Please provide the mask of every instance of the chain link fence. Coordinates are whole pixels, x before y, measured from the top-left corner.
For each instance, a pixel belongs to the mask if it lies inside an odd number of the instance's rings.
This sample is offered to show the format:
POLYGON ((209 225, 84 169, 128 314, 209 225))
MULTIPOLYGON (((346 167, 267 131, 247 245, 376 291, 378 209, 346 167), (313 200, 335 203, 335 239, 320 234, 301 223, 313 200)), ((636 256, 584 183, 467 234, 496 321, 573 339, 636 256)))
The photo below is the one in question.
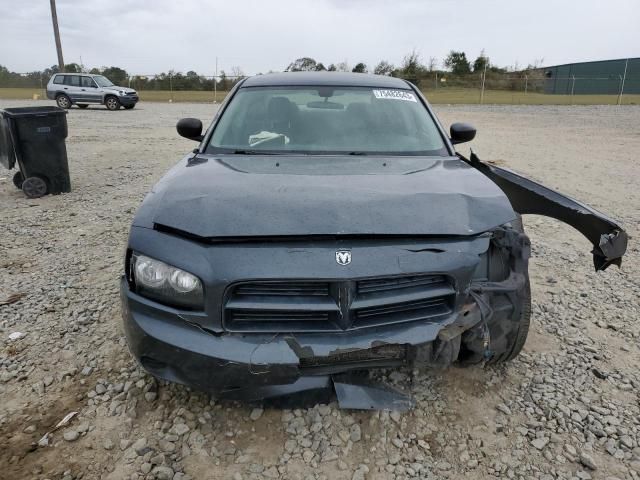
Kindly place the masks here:
POLYGON ((143 100, 179 102, 189 101, 218 103, 222 101, 231 88, 245 76, 233 76, 225 75, 211 76, 169 73, 158 75, 132 75, 127 78, 126 85, 137 90, 143 100))
POLYGON ((506 73, 491 72, 456 75, 445 72, 435 72, 407 79, 416 84, 433 103, 522 104, 567 104, 571 105, 586 104, 640 104, 640 75, 631 76, 613 75, 602 77, 582 77, 578 76, 560 77, 548 77, 541 71, 530 71, 526 72, 506 73))

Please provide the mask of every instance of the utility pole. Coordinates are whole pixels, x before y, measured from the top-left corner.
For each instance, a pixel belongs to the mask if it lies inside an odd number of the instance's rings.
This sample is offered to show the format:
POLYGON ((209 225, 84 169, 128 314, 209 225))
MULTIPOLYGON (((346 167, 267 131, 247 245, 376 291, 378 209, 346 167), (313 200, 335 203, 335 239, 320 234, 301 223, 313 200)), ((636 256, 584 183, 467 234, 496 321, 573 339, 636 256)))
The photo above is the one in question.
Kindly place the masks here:
POLYGON ((60 36, 59 31, 55 0, 50 0, 51 12, 54 32, 57 54, 59 70, 61 72, 65 72, 60 36))
POLYGON ((481 87, 480 104, 483 104, 484 102, 485 80, 486 80, 486 72, 489 61, 488 56, 487 58, 484 67, 484 69, 482 74, 481 87))

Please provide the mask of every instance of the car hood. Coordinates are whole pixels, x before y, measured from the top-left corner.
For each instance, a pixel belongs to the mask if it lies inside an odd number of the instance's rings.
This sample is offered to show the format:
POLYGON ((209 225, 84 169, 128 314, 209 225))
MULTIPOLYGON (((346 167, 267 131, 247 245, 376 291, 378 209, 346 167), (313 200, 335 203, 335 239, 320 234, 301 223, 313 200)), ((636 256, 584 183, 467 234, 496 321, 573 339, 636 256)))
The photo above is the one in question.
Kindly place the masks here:
POLYGON ((469 236, 484 232, 514 219, 515 214, 506 196, 491 180, 458 158, 354 156, 214 156, 200 155, 196 158, 186 158, 172 169, 154 188, 144 201, 134 220, 135 226, 173 230, 204 238, 271 236, 344 235, 469 236))
POLYGON ((123 91, 126 93, 135 93, 135 90, 131 88, 125 87, 116 86, 114 85, 115 86, 103 87, 104 90, 117 91, 115 92, 123 91))

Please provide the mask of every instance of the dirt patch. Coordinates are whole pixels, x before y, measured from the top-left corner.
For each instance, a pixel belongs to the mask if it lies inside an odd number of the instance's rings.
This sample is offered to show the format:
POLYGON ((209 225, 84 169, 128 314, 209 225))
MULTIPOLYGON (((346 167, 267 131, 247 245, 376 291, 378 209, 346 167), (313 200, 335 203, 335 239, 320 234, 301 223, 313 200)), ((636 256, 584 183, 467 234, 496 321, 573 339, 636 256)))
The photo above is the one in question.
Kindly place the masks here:
MULTIPOLYGON (((67 464, 70 468, 74 467, 73 448, 65 449, 50 447, 38 447, 38 442, 46 433, 50 431, 69 413, 75 411, 80 411, 84 404, 83 390, 87 389, 78 384, 69 382, 63 392, 35 403, 30 402, 21 409, 20 415, 16 415, 8 422, 0 427, 0 464, 5 466, 1 469, 8 478, 20 478, 28 472, 36 474, 52 475, 60 472, 62 450, 67 450, 66 454, 67 464)), ((53 445, 62 441, 62 429, 52 434, 50 441, 53 445)))

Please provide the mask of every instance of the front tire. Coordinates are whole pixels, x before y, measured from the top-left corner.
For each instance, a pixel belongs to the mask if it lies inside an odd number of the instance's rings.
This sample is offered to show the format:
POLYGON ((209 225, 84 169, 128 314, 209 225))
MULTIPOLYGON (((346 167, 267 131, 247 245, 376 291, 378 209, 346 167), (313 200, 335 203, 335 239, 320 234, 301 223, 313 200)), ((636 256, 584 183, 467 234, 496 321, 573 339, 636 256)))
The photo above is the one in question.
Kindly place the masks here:
POLYGON ((531 291, 529 278, 527 277, 522 299, 520 317, 517 323, 517 331, 509 343, 506 351, 500 354, 494 355, 487 363, 491 364, 502 363, 513 360, 520 353, 526 342, 530 326, 531 310, 531 291))
POLYGON ((119 99, 114 96, 110 96, 105 99, 105 105, 108 110, 115 111, 119 109, 121 105, 119 99))
POLYGON ((59 108, 67 109, 71 108, 72 104, 72 103, 69 97, 65 94, 61 94, 56 97, 56 102, 59 108))

